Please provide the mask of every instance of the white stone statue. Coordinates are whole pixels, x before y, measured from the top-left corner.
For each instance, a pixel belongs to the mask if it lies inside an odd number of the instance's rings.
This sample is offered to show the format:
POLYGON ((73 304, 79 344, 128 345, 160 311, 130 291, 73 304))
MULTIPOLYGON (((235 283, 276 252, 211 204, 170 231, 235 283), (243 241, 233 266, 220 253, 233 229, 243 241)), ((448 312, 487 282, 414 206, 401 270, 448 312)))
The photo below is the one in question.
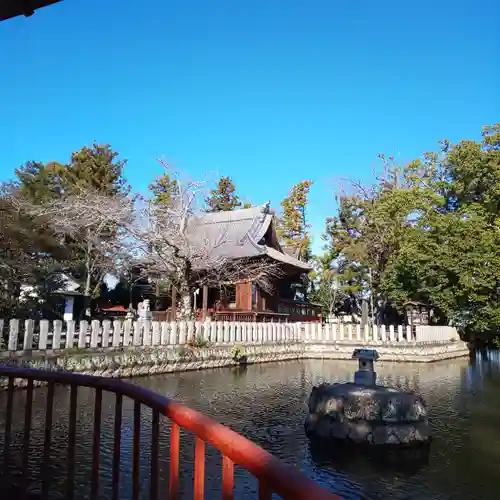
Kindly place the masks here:
POLYGON ((150 303, 149 299, 145 299, 141 302, 139 302, 138 307, 138 314, 140 319, 149 319, 151 318, 150 303))

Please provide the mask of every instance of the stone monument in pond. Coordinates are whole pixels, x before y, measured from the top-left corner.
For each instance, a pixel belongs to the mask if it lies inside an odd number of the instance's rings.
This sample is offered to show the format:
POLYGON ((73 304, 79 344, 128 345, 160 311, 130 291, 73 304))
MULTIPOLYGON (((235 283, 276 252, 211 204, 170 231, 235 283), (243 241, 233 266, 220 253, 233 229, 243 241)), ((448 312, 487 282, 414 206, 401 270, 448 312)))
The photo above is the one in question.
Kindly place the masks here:
POLYGON ((356 349, 353 354, 353 359, 358 359, 359 369, 354 373, 354 383, 344 383, 324 384, 313 388, 308 403, 309 411, 305 424, 305 432, 311 440, 330 441, 343 440, 374 445, 394 445, 403 446, 425 444, 429 442, 431 438, 425 405, 421 396, 413 392, 400 391, 389 387, 377 385, 374 363, 378 358, 377 350, 356 349))

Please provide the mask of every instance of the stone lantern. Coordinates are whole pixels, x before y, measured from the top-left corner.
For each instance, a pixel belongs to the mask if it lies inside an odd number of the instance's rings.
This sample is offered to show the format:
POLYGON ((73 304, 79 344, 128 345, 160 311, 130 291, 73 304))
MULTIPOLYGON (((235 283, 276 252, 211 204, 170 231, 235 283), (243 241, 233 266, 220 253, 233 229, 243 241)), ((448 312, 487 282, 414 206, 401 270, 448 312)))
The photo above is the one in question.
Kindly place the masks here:
POLYGON ((353 352, 352 359, 358 359, 359 367, 354 376, 354 383, 325 383, 312 388, 308 403, 309 411, 304 424, 305 431, 313 446, 318 445, 322 447, 329 446, 336 448, 336 441, 343 440, 355 443, 374 445, 405 446, 419 446, 430 443, 431 435, 426 409, 422 397, 411 391, 405 391, 376 384, 376 374, 374 370, 374 362, 379 358, 378 351, 371 349, 357 349, 353 352))
POLYGON ((352 359, 358 359, 359 366, 354 375, 354 383, 358 385, 371 386, 376 385, 376 373, 374 370, 374 362, 378 360, 379 356, 377 351, 373 349, 355 349, 352 356, 352 359))

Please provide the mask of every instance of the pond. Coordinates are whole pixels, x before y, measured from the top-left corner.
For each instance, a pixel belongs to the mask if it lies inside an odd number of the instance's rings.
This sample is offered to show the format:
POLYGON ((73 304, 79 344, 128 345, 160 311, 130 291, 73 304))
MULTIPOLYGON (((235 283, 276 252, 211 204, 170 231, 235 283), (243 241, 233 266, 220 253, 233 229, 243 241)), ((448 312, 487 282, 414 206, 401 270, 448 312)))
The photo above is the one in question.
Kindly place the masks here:
MULTIPOLYGON (((422 394, 427 403, 434 437, 428 456, 407 459, 404 463, 378 459, 362 453, 338 454, 329 457, 310 448, 302 426, 307 412, 306 403, 312 386, 325 381, 350 381, 357 366, 354 362, 308 360, 250 366, 245 368, 182 373, 136 379, 134 383, 179 400, 229 426, 289 463, 298 465, 308 476, 347 499, 451 499, 498 499, 497 482, 500 458, 500 359, 496 351, 472 361, 467 359, 428 364, 396 364, 379 362, 376 367, 380 382, 395 387, 414 390, 422 394)), ((50 465, 43 475, 50 483, 57 499, 64 491, 64 470, 66 457, 69 391, 62 388, 56 392, 56 404, 50 465)), ((91 469, 90 463, 92 440, 92 392, 81 388, 79 395, 77 466, 78 498, 88 498, 91 469)), ((101 498, 110 498, 111 466, 114 396, 105 396, 103 403, 103 434, 101 446, 101 498)), ((37 389, 35 393, 30 461, 33 485, 40 484, 41 458, 37 452, 43 440, 45 389, 37 389)), ((122 498, 130 498, 131 487, 132 403, 127 403, 123 411, 121 482, 122 498)), ((220 498, 220 455, 210 448, 207 453, 206 499, 220 498)), ((182 491, 189 499, 193 474, 193 438, 181 435, 182 491)), ((148 488, 149 435, 150 415, 145 411, 141 439, 144 451, 141 455, 141 497, 147 498, 148 488)), ((168 425, 166 421, 161 423, 160 482, 160 497, 165 497, 168 484, 168 425)), ((254 498, 256 483, 244 471, 236 470, 236 498, 254 498)), ((16 394, 15 432, 12 447, 21 451, 24 392, 16 394)), ((5 396, 0 394, 0 430, 3 426, 5 396)))

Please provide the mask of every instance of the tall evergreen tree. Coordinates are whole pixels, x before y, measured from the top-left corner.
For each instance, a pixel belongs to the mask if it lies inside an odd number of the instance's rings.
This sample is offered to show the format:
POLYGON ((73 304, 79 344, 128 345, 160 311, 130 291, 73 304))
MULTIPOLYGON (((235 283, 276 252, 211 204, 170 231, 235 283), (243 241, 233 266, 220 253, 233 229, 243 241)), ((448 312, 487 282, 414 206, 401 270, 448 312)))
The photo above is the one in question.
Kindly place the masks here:
POLYGON ((67 167, 56 162, 50 162, 46 164, 41 162, 29 161, 15 170, 16 180, 11 186, 11 189, 15 187, 24 198, 40 204, 48 202, 58 197, 63 196, 66 186, 65 176, 67 167))
POLYGON ((164 173, 163 175, 157 178, 155 182, 149 185, 149 189, 153 196, 153 202, 156 204, 167 204, 171 202, 173 198, 179 194, 179 189, 178 184, 176 179, 172 179, 168 173, 164 173))
POLYGON ((206 211, 209 212, 230 211, 241 206, 242 204, 238 196, 234 185, 230 177, 226 176, 222 176, 219 180, 215 189, 212 189, 209 196, 205 199, 206 207, 206 211))
POLYGON ((101 145, 94 143, 90 147, 84 146, 78 151, 72 153, 70 162, 67 166, 65 174, 66 178, 66 182, 70 187, 88 189, 94 190, 101 194, 112 196, 119 195, 127 195, 130 191, 130 187, 125 179, 123 171, 127 161, 118 159, 119 153, 113 150, 109 144, 101 145))
POLYGON ((53 161, 45 164, 40 162, 30 161, 15 170, 16 178, 14 185, 20 194, 25 198, 40 204, 48 202, 56 198, 74 194, 79 190, 93 190, 101 194, 112 196, 119 195, 128 195, 130 188, 122 172, 127 161, 118 159, 119 153, 112 150, 110 145, 99 145, 94 143, 91 147, 84 146, 79 150, 72 153, 70 161, 65 164, 53 161))
POLYGON ((291 189, 288 196, 281 201, 282 213, 279 222, 278 234, 283 245, 295 248, 299 258, 308 261, 311 256, 311 240, 308 231, 309 226, 306 216, 309 192, 312 185, 312 181, 306 180, 294 185, 291 189))
POLYGON ((118 153, 112 150, 110 145, 99 145, 95 143, 89 147, 85 146, 71 155, 70 161, 66 164, 52 162, 45 164, 30 162, 16 170, 16 181, 10 186, 11 195, 23 198, 23 205, 27 211, 24 224, 30 219, 39 232, 43 231, 46 237, 51 236, 70 257, 65 262, 71 262, 71 267, 62 269, 83 281, 86 300, 90 305, 90 299, 98 290, 105 273, 111 269, 110 260, 98 249, 113 248, 118 238, 117 228, 112 224, 108 224, 104 227, 97 223, 95 228, 88 222, 92 220, 91 214, 78 213, 69 209, 73 199, 82 204, 82 197, 88 196, 96 199, 100 197, 113 198, 121 196, 125 204, 130 188, 123 175, 125 161, 118 159, 118 153), (53 213, 51 217, 39 217, 43 213, 53 213), (97 233, 102 244, 97 245, 95 239, 97 233), (63 210, 65 214, 64 224, 61 223, 63 210), (78 219, 82 220, 82 226, 78 229, 78 219), (99 264, 106 261, 106 267, 99 264))

